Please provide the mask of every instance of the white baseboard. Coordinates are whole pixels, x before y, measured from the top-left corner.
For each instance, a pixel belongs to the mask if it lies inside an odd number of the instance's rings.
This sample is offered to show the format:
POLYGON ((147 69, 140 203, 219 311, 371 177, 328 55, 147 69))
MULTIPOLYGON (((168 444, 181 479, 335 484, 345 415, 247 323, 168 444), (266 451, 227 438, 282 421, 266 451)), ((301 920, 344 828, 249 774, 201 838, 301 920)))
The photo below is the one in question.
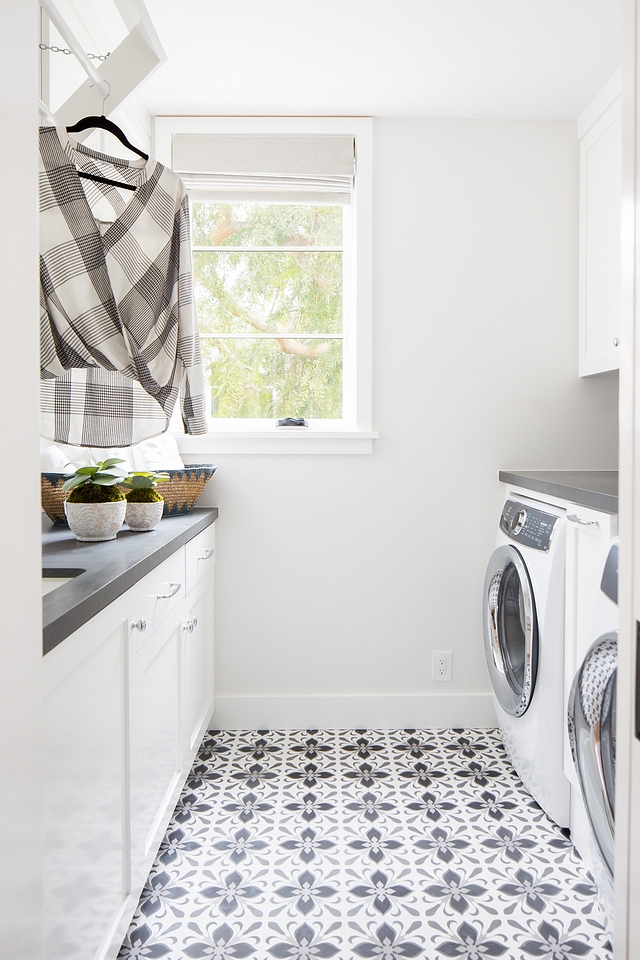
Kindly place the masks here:
POLYGON ((459 727, 494 727, 497 723, 491 694, 485 693, 391 696, 305 696, 283 697, 218 696, 209 729, 271 729, 402 728, 459 727))

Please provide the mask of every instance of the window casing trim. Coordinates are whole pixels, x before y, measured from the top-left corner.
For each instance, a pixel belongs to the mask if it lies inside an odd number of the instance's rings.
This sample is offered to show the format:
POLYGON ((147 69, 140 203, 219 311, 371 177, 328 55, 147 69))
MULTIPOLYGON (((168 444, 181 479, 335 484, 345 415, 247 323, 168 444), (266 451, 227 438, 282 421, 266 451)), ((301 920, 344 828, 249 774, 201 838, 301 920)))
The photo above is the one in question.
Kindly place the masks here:
POLYGON ((356 144, 356 172, 347 224, 351 235, 344 238, 345 254, 352 261, 345 265, 343 297, 345 304, 343 336, 344 387, 343 392, 343 419, 339 421, 311 421, 303 436, 276 428, 273 420, 243 423, 239 420, 210 421, 211 431, 204 437, 177 436, 181 450, 188 455, 222 452, 221 445, 229 452, 264 452, 307 452, 311 448, 316 452, 371 452, 371 442, 377 435, 372 429, 372 119, 339 117, 191 117, 160 116, 154 118, 153 153, 160 162, 171 165, 173 135, 179 133, 277 133, 318 134, 345 133, 354 135, 356 144))

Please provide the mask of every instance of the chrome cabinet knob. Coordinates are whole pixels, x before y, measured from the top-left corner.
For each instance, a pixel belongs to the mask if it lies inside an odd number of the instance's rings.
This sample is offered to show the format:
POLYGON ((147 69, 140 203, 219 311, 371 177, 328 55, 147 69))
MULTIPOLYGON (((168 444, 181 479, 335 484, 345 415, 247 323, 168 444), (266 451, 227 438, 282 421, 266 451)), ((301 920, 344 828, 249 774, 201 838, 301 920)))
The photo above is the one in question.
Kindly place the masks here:
POLYGON ((207 560, 211 558, 214 554, 214 548, 207 548, 200 553, 197 559, 200 560, 207 560))
POLYGON ((184 625, 184 629, 191 633, 193 632, 198 623, 197 616, 186 621, 184 625))
POLYGON ((146 631, 147 626, 146 621, 141 617, 138 621, 132 621, 130 625, 132 629, 137 629, 141 632, 146 631))
POLYGON ((617 347, 618 346, 620 345, 620 339, 616 337, 613 340, 613 345, 617 347))
POLYGON ((169 592, 162 594, 157 594, 156 597, 158 599, 166 599, 171 598, 177 594, 181 588, 181 583, 177 582, 170 582, 169 587, 169 592))

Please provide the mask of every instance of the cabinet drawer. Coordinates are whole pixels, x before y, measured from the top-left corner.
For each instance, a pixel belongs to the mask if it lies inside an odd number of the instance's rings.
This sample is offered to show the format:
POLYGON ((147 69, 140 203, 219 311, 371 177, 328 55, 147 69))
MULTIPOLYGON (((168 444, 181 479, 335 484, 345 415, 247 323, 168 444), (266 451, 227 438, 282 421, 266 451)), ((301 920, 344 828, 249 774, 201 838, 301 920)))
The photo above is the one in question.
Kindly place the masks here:
POLYGON ((197 584, 199 580, 211 570, 215 560, 215 524, 212 524, 185 545, 185 568, 186 590, 187 594, 197 584))
POLYGON ((168 558, 138 583, 131 592, 130 616, 132 624, 139 624, 142 620, 146 625, 144 630, 132 625, 132 635, 134 639, 134 649, 139 650, 163 621, 179 606, 185 595, 185 571, 184 548, 180 548, 175 554, 168 558))

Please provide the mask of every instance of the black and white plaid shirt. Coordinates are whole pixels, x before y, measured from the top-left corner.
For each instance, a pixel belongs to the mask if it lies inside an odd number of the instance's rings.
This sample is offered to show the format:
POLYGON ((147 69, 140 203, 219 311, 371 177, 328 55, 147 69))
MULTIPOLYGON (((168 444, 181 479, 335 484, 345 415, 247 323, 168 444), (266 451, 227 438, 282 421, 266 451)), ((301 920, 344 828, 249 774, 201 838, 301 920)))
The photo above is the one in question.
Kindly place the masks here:
POLYGON ((40 131, 41 369, 41 435, 64 444, 98 447, 127 446, 165 432, 179 394, 185 432, 192 434, 206 434, 203 373, 192 289, 191 245, 188 202, 184 185, 174 172, 153 159, 128 161, 112 158, 71 141, 62 128, 43 127, 40 131), (77 170, 136 185, 135 193, 79 177, 77 170))

